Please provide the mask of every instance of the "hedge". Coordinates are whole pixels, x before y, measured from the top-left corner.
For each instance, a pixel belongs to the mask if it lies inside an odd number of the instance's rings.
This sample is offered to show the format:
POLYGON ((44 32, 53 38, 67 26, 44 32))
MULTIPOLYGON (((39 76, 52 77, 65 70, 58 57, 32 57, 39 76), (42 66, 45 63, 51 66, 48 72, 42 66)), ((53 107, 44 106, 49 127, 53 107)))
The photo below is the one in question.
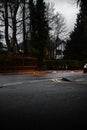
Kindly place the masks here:
POLYGON ((46 63, 47 69, 50 70, 69 70, 82 69, 83 67, 83 65, 84 63, 80 61, 76 60, 47 60, 46 63))

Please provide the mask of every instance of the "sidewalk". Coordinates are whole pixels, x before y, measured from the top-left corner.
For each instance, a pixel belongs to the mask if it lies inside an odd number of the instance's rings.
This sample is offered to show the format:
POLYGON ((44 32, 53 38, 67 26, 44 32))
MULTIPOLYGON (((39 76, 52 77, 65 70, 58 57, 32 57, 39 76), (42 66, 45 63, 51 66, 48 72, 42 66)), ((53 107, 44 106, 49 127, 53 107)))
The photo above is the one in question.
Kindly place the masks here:
POLYGON ((4 75, 17 74, 35 74, 33 75, 45 74, 52 73, 54 71, 48 70, 43 71, 33 70, 15 70, 17 71, 12 70, 14 71, 10 70, 11 71, 8 70, 6 71, 4 71, 0 72, 1 76, 3 74, 4 75))
POLYGON ((5 72, 4 70, 1 74, 0 72, 0 75, 27 75, 25 74, 29 75, 27 74, 32 75, 36 76, 35 75, 37 76, 38 74, 40 77, 40 74, 43 78, 45 75, 45 78, 49 78, 47 77, 52 78, 60 78, 61 76, 62 81, 71 82, 77 82, 75 81, 83 82, 87 82, 87 74, 84 74, 82 70, 73 70, 75 71, 69 70, 64 70, 66 71, 62 70, 45 70, 41 71, 35 70, 23 70, 13 71, 12 73, 12 69, 10 72, 9 70, 5 72))
POLYGON ((80 75, 75 75, 67 76, 62 78, 63 81, 72 82, 87 82, 87 74, 82 73, 84 74, 80 75))

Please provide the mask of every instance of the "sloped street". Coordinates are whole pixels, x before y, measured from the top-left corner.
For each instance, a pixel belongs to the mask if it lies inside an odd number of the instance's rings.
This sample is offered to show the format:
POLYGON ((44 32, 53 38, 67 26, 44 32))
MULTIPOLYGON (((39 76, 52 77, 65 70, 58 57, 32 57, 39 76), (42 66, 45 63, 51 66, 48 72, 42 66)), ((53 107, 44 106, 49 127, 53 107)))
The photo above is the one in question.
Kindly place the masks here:
POLYGON ((13 74, 8 75, 8 74, 4 75, 0 75, 0 126, 2 126, 2 129, 15 130, 21 130, 22 128, 25 130, 41 129, 48 130, 52 128, 54 130, 64 128, 71 129, 71 127, 74 128, 81 128, 87 127, 86 125, 87 117, 87 74, 85 74, 81 71, 51 71, 53 72, 26 74, 13 74))

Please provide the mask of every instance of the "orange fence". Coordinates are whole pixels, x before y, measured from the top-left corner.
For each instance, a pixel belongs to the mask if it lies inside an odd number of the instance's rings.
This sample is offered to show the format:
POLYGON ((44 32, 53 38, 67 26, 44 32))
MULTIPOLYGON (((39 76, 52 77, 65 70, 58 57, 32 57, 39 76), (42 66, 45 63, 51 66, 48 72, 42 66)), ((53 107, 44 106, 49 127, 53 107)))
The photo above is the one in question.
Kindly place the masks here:
POLYGON ((1 55, 0 58, 0 72, 8 70, 6 71, 14 70, 12 71, 21 70, 36 69, 37 69, 38 65, 38 61, 37 58, 31 57, 16 56, 5 55, 1 55))

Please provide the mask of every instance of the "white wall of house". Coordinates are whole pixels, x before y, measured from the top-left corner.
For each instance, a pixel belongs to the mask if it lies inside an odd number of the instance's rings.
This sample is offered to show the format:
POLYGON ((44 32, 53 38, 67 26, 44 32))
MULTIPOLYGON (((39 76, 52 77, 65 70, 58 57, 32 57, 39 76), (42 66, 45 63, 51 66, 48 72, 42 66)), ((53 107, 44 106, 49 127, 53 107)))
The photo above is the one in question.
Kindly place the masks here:
POLYGON ((65 49, 65 43, 61 43, 54 51, 54 53, 55 57, 53 58, 58 59, 62 59, 64 55, 63 53, 65 49))

